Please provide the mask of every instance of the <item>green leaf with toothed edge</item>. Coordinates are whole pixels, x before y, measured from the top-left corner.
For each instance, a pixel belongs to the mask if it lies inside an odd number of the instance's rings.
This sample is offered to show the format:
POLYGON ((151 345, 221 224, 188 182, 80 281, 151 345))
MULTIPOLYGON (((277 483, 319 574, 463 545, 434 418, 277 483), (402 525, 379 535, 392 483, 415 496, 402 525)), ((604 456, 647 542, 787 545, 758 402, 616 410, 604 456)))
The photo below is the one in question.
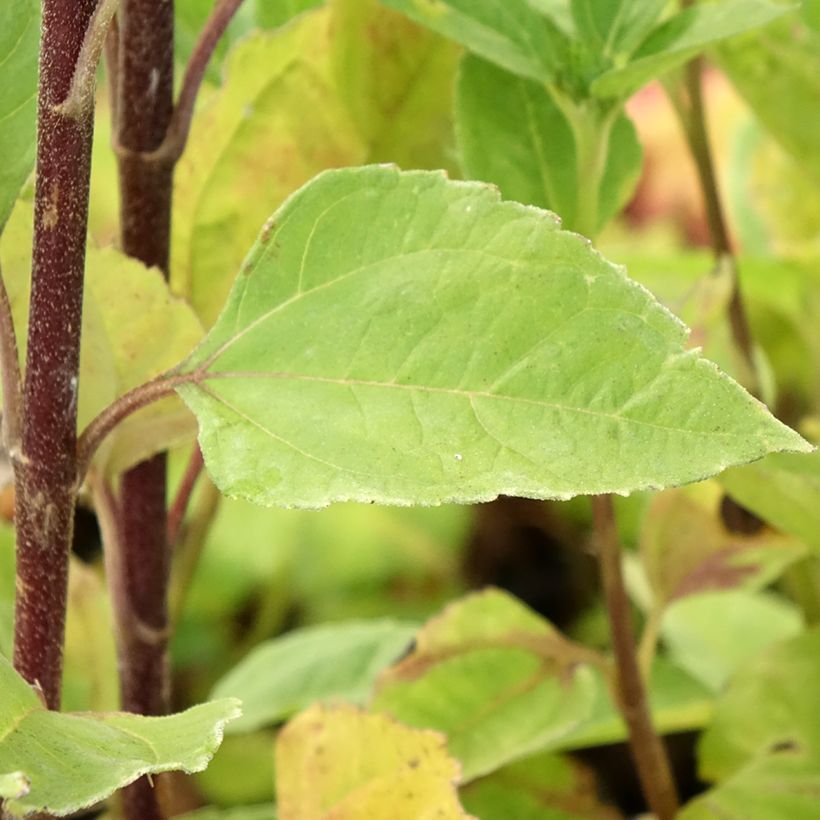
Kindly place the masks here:
POLYGON ((60 713, 46 710, 35 692, 12 667, 8 660, 0 656, 0 774, 0 789, 4 811, 14 818, 45 810, 51 815, 63 816, 96 803, 144 774, 178 770, 192 772, 204 769, 221 742, 224 725, 239 716, 238 701, 229 698, 202 704, 174 716, 154 718, 122 713, 60 713))
POLYGON ((435 172, 400 172, 393 167, 373 166, 325 172, 292 196, 269 221, 244 264, 224 310, 205 340, 177 370, 188 378, 176 388, 198 418, 200 442, 209 472, 222 492, 264 504, 319 507, 344 499, 395 504, 470 503, 504 494, 547 498, 661 487, 695 481, 776 450, 811 450, 809 445, 697 352, 684 350, 686 328, 579 235, 560 230, 554 214, 500 199, 496 191, 483 184, 452 182, 435 172))

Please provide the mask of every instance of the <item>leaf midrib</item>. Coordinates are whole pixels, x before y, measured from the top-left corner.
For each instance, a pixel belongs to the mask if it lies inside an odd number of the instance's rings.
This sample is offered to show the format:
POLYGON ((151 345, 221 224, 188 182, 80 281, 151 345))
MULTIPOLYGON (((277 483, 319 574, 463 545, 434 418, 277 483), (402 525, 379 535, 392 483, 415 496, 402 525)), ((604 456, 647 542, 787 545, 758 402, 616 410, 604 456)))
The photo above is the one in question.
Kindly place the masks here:
MULTIPOLYGON (((430 386, 396 382, 323 376, 283 371, 270 372, 260 371, 228 371, 216 372, 210 371, 203 374, 193 373, 185 383, 199 388, 210 397, 235 411, 234 406, 212 389, 207 388, 202 382, 226 379, 276 379, 320 383, 346 387, 367 387, 456 396, 471 401, 475 399, 492 399, 515 402, 554 410, 578 413, 633 424, 658 430, 685 434, 747 440, 748 435, 724 431, 700 431, 664 425, 607 412, 542 400, 491 392, 458 388, 430 386)), ((685 352, 673 358, 687 357, 691 353, 685 352)))

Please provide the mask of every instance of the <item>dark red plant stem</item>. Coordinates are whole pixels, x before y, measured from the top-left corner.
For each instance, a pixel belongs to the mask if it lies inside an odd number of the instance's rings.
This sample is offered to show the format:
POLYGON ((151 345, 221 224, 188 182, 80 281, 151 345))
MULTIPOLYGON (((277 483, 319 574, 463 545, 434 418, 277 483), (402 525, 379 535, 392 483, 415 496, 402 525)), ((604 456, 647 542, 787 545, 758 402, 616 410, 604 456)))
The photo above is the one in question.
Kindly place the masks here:
MULTIPOLYGON (((116 120, 116 140, 119 150, 121 245, 125 253, 168 274, 173 165, 168 161, 146 162, 144 156, 160 146, 168 130, 173 110, 173 57, 174 11, 172 0, 122 0, 117 19, 120 37, 118 50, 116 120)), ((170 699, 168 595, 169 556, 166 538, 166 455, 159 454, 124 473, 119 490, 119 535, 122 553, 119 566, 124 578, 112 580, 112 590, 129 598, 113 609, 131 614, 126 623, 118 623, 121 700, 124 710, 156 716, 168 712, 170 699)), ((155 793, 147 778, 142 778, 123 791, 123 810, 129 820, 150 820, 163 817, 155 793)))
POLYGON ((663 741, 654 729, 645 686, 639 667, 632 624, 630 604, 625 588, 621 567, 621 552, 617 533, 612 496, 606 495, 592 498, 593 516, 603 584, 615 659, 618 706, 628 728, 630 747, 644 794, 651 810, 659 820, 672 820, 679 809, 677 791, 663 741))
POLYGON ((169 509, 167 528, 167 540, 172 550, 177 544, 185 514, 198 479, 204 467, 204 460, 199 446, 195 445, 175 498, 169 509))
POLYGON ((31 683, 39 686, 49 708, 59 708, 66 604, 68 559, 72 534, 76 481, 76 418, 80 340, 93 111, 82 111, 75 119, 55 112, 68 94, 84 35, 96 5, 95 0, 43 0, 38 103, 37 171, 31 296, 20 454, 15 460, 17 548, 17 586, 14 658, 16 669, 31 683))

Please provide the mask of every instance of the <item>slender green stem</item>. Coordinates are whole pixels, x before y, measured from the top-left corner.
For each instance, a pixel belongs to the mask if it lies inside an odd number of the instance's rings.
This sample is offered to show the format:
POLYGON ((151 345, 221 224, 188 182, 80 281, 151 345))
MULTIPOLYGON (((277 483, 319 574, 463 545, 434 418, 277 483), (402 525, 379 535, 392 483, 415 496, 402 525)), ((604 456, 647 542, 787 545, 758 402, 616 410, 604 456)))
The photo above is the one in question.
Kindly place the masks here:
POLYGON ((577 177, 577 208, 574 219, 566 227, 592 239, 598 235, 600 221, 600 191, 608 156, 610 135, 617 113, 617 108, 603 110, 594 102, 577 103, 563 99, 559 98, 559 104, 568 120, 573 133, 576 153, 577 177))
POLYGON ((614 509, 611 496, 597 496, 592 499, 593 515, 598 544, 600 566, 616 664, 617 693, 619 709, 628 727, 630 747, 644 794, 651 810, 659 820, 672 820, 678 809, 677 791, 665 748, 653 725, 644 681, 641 674, 635 647, 629 599, 626 592, 621 565, 621 552, 616 530, 614 509))

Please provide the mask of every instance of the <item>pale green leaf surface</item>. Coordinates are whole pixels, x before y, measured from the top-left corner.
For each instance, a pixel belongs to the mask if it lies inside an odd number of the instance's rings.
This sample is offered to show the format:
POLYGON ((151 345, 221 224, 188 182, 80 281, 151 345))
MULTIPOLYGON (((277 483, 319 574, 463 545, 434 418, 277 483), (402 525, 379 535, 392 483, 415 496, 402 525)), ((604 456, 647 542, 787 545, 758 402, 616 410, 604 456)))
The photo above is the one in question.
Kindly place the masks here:
POLYGON ((451 752, 462 764, 464 782, 558 742, 589 716, 595 693, 595 680, 584 662, 595 656, 561 636, 551 625, 508 594, 494 589, 471 595, 447 607, 442 614, 429 621, 417 635, 414 651, 380 677, 373 707, 411 725, 436 729, 447 735, 451 752))
POLYGON ((389 6, 403 12, 416 21, 459 43, 478 55, 515 74, 537 80, 548 81, 552 78, 555 63, 556 47, 561 50, 566 47, 565 38, 552 20, 540 14, 525 0, 510 0, 500 3, 495 0, 382 0, 389 6))
POLYGON ((368 167, 324 173, 291 198, 264 228, 215 327, 179 370, 189 378, 177 389, 200 420, 200 444, 210 473, 222 492, 269 505, 320 507, 339 499, 404 504, 482 501, 503 494, 562 499, 576 494, 629 491, 691 482, 778 449, 810 450, 810 446, 694 351, 684 352, 685 328, 619 269, 606 261, 580 236, 559 230, 554 215, 500 199, 484 185, 450 182, 441 174, 368 167))
POLYGON ((758 32, 733 39, 721 45, 716 52, 720 66, 766 128, 799 163, 800 173, 811 172, 816 182, 820 182, 820 34, 801 25, 792 15, 758 32))
POLYGON ((325 65, 331 36, 326 8, 300 17, 279 31, 250 35, 226 59, 224 85, 193 119, 189 143, 175 173, 172 255, 172 285, 175 291, 186 295, 206 325, 212 324, 225 300, 237 270, 263 219, 295 189, 324 168, 363 162, 367 150, 339 98, 325 65))
POLYGON ((28 793, 15 797, 9 793, 4 809, 15 817, 42 810, 62 816, 93 804, 144 774, 175 770, 193 772, 204 769, 221 741, 224 724, 239 716, 238 702, 230 699, 203 704, 176 715, 163 718, 149 718, 121 713, 59 713, 46 710, 35 693, 15 671, 5 658, 0 657, 0 771, 19 771, 31 782, 28 793))
POLYGON ((338 95, 342 100, 367 146, 366 163, 392 162, 404 168, 455 170, 452 159, 452 118, 454 78, 461 50, 450 41, 413 22, 403 15, 387 8, 380 0, 329 0, 328 16, 331 29, 329 59, 338 95))
POLYGON ((802 627, 802 618, 794 605, 770 595, 752 593, 740 590, 704 593, 680 599, 671 604, 664 615, 660 631, 670 656, 678 665, 715 692, 719 692, 735 671, 755 656, 777 642, 798 634, 802 627))
POLYGON ((788 11, 791 7, 766 0, 724 0, 724 2, 700 4, 690 7, 661 23, 638 48, 625 66, 613 68, 601 75, 591 86, 595 96, 626 98, 648 82, 680 65, 704 49, 730 37, 765 25, 788 11))
POLYGON ((796 456, 787 454, 778 454, 770 456, 756 464, 730 470, 720 477, 721 483, 732 498, 777 528, 802 540, 820 553, 820 458, 817 454, 796 456))
POLYGON ((258 646, 214 687, 211 698, 236 697, 243 702, 243 716, 229 726, 229 732, 244 732, 277 722, 318 701, 345 701, 363 703, 369 695, 378 673, 398 658, 410 644, 415 630, 413 625, 385 619, 381 620, 338 623, 304 628, 258 646))
POLYGON ((0 233, 9 217, 19 190, 34 165, 37 69, 39 38, 39 3, 35 0, 3 0, 0 10, 0 158, 0 233))
POLYGON ((746 665, 733 679, 726 694, 718 703, 713 721, 702 739, 699 751, 701 775, 719 784, 689 805, 680 816, 686 820, 704 820, 711 818, 742 820, 750 816, 749 807, 754 806, 754 817, 763 820, 779 820, 784 817, 805 820, 815 817, 820 786, 820 725, 817 720, 816 682, 820 673, 820 631, 815 628, 788 641, 778 644, 746 665))
MULTIPOLYGON (((572 129, 564 114, 543 84, 510 73, 474 56, 468 55, 462 61, 456 90, 456 117, 458 141, 466 177, 497 184, 505 198, 555 211, 567 227, 574 228, 578 205, 577 155, 572 129)), ((598 229, 602 228, 629 200, 640 176, 642 153, 631 121, 622 113, 612 127, 603 177, 598 196, 598 229)))
POLYGON ((277 798, 279 815, 288 820, 314 820, 321 817, 348 820, 389 817, 393 820, 416 820, 429 817, 444 820, 470 820, 460 805, 455 787, 459 774, 459 763, 448 754, 446 738, 439 733, 406 727, 385 715, 364 713, 351 706, 332 708, 316 705, 294 718, 278 736, 276 746, 277 798))

